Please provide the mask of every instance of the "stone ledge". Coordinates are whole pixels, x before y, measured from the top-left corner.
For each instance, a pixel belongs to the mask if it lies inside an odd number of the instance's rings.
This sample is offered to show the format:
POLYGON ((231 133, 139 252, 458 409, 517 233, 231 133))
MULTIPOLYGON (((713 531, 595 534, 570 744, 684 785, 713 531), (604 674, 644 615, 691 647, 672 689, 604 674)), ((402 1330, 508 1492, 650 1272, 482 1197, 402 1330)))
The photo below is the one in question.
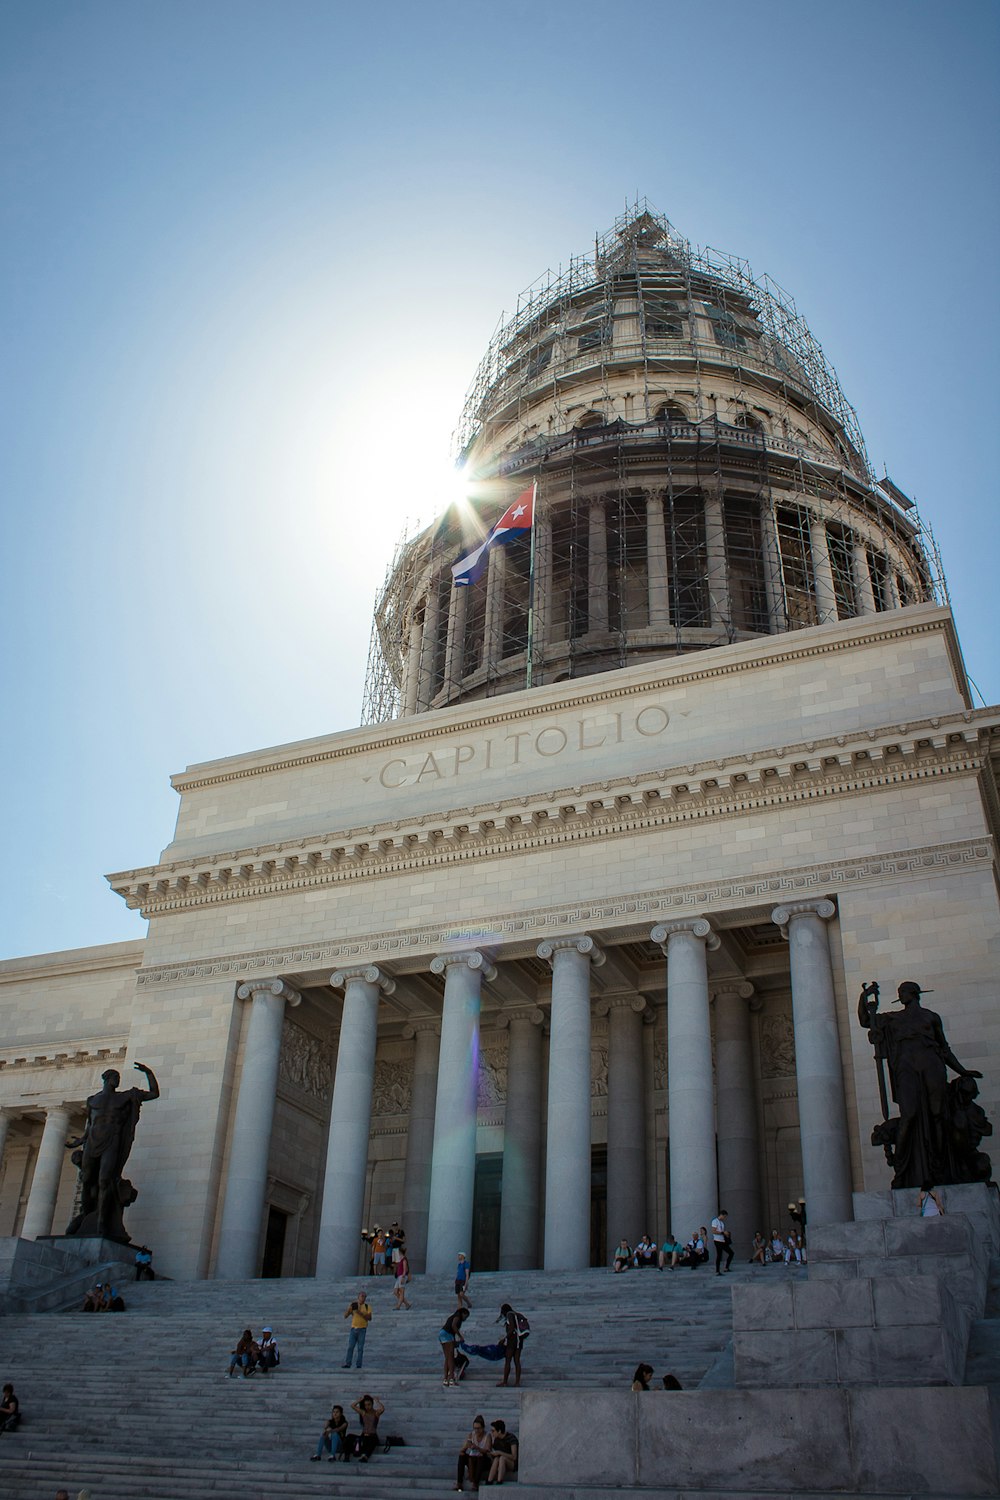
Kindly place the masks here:
POLYGON ((582 1401, 579 1393, 522 1393, 520 1488, 535 1487, 540 1495, 568 1495, 578 1485, 582 1494, 604 1486, 644 1489, 661 1497, 673 1491, 718 1492, 721 1481, 738 1481, 741 1496, 821 1494, 995 1497, 1000 1490, 1000 1473, 988 1390, 967 1388, 722 1392, 589 1392, 582 1401), (595 1439, 595 1434, 615 1434, 612 1442, 595 1439))

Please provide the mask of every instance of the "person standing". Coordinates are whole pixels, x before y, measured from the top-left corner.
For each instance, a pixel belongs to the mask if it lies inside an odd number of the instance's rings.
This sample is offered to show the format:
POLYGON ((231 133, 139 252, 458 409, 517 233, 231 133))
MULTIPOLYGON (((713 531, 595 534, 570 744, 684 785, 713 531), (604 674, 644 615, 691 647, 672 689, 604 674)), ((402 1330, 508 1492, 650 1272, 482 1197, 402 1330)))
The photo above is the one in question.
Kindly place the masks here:
POLYGON ((529 1331, 527 1319, 513 1309, 509 1303, 504 1303, 500 1309, 500 1315, 504 1320, 504 1340, 505 1358, 503 1376, 497 1386, 507 1386, 512 1363, 515 1373, 515 1388, 521 1385, 521 1350, 524 1339, 529 1331))
POLYGON ((462 1324, 469 1318, 469 1310, 463 1307, 453 1312, 445 1321, 439 1333, 439 1342, 441 1346, 444 1362, 444 1375, 443 1384, 445 1388, 457 1386, 455 1363, 455 1354, 456 1346, 462 1339, 462 1324))
POLYGON ((409 1309, 413 1306, 406 1298, 406 1287, 410 1277, 408 1260, 404 1245, 400 1249, 399 1255, 395 1263, 394 1295, 396 1300, 396 1310, 409 1309))
POLYGON ((350 1303, 344 1314, 344 1319, 351 1318, 350 1331, 346 1357, 342 1367, 347 1368, 351 1367, 355 1351, 357 1351, 357 1369, 362 1368, 365 1341, 367 1330, 373 1315, 371 1307, 367 1300, 363 1288, 358 1292, 356 1300, 350 1303))
POLYGON ((725 1268, 726 1272, 730 1271, 734 1255, 731 1240, 731 1234, 726 1225, 727 1211, 720 1208, 716 1217, 712 1219, 711 1229, 715 1250, 716 1264, 715 1268, 717 1276, 722 1274, 721 1264, 723 1256, 728 1257, 725 1268))
POLYGON ((471 1266, 468 1262, 464 1252, 458 1255, 455 1279, 455 1291, 458 1301, 459 1308, 464 1307, 471 1309, 472 1305, 468 1297, 468 1289, 471 1278, 471 1266))

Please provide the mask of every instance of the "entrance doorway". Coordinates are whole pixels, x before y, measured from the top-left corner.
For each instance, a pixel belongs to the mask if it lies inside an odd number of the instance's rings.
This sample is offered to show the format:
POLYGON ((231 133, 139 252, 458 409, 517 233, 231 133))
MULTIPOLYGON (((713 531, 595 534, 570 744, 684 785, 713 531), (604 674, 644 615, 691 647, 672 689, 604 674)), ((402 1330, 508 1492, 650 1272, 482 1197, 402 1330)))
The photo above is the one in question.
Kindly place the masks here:
POLYGON ((281 1278, 289 1215, 270 1205, 265 1236, 261 1274, 262 1278, 281 1278))
MULTIPOLYGON (((471 1263, 474 1270, 491 1271, 499 1269, 500 1215, 503 1158, 501 1153, 477 1156, 474 1194, 471 1263)), ((466 1247, 455 1247, 456 1259, 459 1250, 466 1247)))

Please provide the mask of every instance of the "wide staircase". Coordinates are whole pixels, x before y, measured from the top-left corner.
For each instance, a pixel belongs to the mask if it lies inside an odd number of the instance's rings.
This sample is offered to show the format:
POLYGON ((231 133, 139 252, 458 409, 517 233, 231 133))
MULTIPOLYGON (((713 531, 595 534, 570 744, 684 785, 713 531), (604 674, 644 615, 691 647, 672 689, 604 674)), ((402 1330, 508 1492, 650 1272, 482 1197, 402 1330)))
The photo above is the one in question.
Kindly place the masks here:
MULTIPOLYGON (((455 1303, 450 1281, 418 1275, 407 1290, 413 1310, 395 1312, 390 1277, 364 1281, 374 1311, 362 1371, 343 1369, 348 1325, 342 1314, 361 1282, 311 1280, 121 1284, 129 1309, 123 1314, 49 1313, 0 1317, 0 1380, 14 1381, 24 1417, 18 1432, 0 1436, 0 1494, 7 1500, 51 1500, 57 1489, 90 1490, 94 1500, 208 1500, 225 1492, 250 1500, 317 1495, 438 1496, 451 1491, 459 1446, 476 1412, 519 1430, 519 1391, 496 1388, 503 1366, 475 1356, 460 1387, 444 1389, 438 1330, 455 1303), (348 1405, 368 1391, 385 1403, 379 1434, 403 1436, 405 1445, 377 1451, 369 1464, 309 1462, 332 1403, 348 1405), (283 1357, 278 1372, 228 1378, 229 1353, 244 1327, 259 1330, 272 1325, 283 1357)), ((739 1280, 803 1275, 800 1269, 738 1266, 721 1278, 709 1267, 668 1272, 482 1273, 472 1279, 473 1312, 465 1327, 468 1343, 492 1344, 500 1332, 494 1320, 506 1300, 529 1316, 532 1331, 523 1353, 524 1388, 579 1389, 626 1389, 640 1359, 677 1376, 685 1388, 723 1383, 732 1328, 730 1286, 739 1280)))

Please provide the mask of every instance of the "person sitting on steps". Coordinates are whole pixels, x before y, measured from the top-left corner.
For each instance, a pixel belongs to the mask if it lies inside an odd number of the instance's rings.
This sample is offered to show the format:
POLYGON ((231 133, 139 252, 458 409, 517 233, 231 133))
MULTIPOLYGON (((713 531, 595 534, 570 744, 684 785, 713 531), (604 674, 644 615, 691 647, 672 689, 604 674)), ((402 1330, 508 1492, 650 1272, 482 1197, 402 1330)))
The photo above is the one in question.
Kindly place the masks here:
POLYGON ((385 1409, 383 1403, 375 1398, 370 1393, 366 1393, 352 1404, 352 1410, 357 1413, 361 1424, 361 1432, 352 1439, 349 1436, 345 1452, 345 1460, 349 1461, 352 1451, 359 1455, 361 1463, 367 1463, 378 1444, 377 1428, 379 1420, 385 1409))

